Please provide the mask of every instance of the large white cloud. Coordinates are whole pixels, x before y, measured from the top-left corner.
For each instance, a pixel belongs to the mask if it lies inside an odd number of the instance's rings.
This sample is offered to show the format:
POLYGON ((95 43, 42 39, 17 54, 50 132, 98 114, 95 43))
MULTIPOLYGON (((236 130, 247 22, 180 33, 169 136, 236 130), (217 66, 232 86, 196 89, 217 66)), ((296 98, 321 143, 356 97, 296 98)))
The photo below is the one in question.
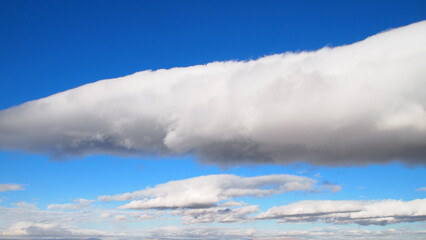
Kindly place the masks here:
POLYGON ((265 212, 259 214, 256 219, 276 219, 280 222, 315 222, 320 220, 324 222, 338 224, 349 224, 356 223, 362 225, 384 225, 403 222, 414 222, 426 220, 426 199, 411 200, 413 201, 389 200, 361 201, 336 201, 324 200, 304 201, 298 202, 283 206, 278 207, 274 207, 265 212))
POLYGON ((304 177, 283 174, 279 175, 269 175, 253 177, 243 177, 227 174, 222 174, 218 175, 210 175, 169 182, 151 187, 138 191, 110 196, 101 196, 97 199, 105 202, 112 201, 121 201, 134 200, 120 207, 122 209, 163 209, 186 208, 207 208, 216 206, 219 202, 232 199, 233 198, 247 196, 264 197, 276 194, 292 191, 315 191, 316 180, 304 177))
POLYGON ((130 154, 172 154, 195 153, 204 161, 219 164, 262 163, 286 163, 298 161, 307 161, 314 164, 345 165, 384 162, 398 159, 409 163, 424 164, 426 157, 426 70, 426 20, 415 24, 381 33, 354 44, 332 48, 326 47, 317 51, 279 54, 248 61, 215 62, 205 65, 154 71, 145 71, 121 78, 100 81, 25 104, 0 112, 0 147, 6 149, 20 149, 32 152, 48 153, 53 156, 78 155, 97 153, 130 154))

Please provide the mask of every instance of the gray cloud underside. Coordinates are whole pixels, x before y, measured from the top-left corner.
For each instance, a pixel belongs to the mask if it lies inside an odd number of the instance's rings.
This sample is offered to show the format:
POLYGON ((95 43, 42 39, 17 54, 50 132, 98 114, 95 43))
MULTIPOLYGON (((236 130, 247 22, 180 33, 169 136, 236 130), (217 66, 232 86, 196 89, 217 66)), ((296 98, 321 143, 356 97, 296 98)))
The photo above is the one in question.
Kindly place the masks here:
POLYGON ((210 223, 214 222, 225 223, 232 223, 237 222, 252 221, 253 219, 248 217, 248 215, 253 214, 259 212, 259 207, 256 205, 252 205, 250 206, 245 206, 237 208, 219 207, 213 207, 205 209, 183 209, 173 210, 172 214, 180 216, 185 224, 202 223, 210 223))
POLYGON ((201 161, 221 165, 231 165, 251 163, 287 163, 303 161, 318 165, 355 165, 399 160, 413 164, 424 164, 426 157, 426 70, 426 20, 415 24, 381 33, 354 44, 332 48, 327 47, 317 51, 279 54, 248 61, 215 62, 205 65, 154 71, 144 71, 120 78, 100 81, 17 106, 0 112, 0 147, 4 149, 18 149, 30 152, 46 153, 54 157, 100 153, 124 155, 165 154, 177 155, 195 152, 201 161))
POLYGON ((322 221, 327 223, 340 224, 351 224, 355 223, 361 225, 384 225, 405 222, 419 222, 426 221, 426 199, 417 199, 412 201, 390 200, 364 201, 335 201, 325 200, 303 201, 294 203, 284 206, 274 207, 265 212, 259 214, 256 219, 277 219, 278 222, 311 222, 322 221))
POLYGON ((279 194, 291 191, 316 191, 316 180, 304 177, 283 174, 279 175, 269 175, 253 177, 241 177, 234 175, 224 174, 218 175, 210 175, 169 182, 161 184, 138 191, 110 196, 106 195, 98 198, 99 201, 107 202, 112 201, 124 201, 133 200, 119 208, 124 209, 165 209, 188 208, 196 209, 197 208, 209 208, 217 206, 218 202, 230 200, 234 198, 247 196, 264 197, 275 194, 279 194))

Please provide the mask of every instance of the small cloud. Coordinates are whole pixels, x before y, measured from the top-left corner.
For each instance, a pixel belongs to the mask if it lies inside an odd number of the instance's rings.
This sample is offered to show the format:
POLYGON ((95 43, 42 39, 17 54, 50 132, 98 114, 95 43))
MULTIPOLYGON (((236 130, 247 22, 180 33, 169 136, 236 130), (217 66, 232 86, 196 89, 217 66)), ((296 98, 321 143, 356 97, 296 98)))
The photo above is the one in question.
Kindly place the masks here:
POLYGON ((127 216, 123 215, 117 215, 113 218, 115 218, 115 220, 125 222, 130 221, 130 220, 127 216))
POLYGON ((330 191, 334 193, 337 192, 341 191, 342 187, 339 185, 330 183, 329 181, 323 181, 322 184, 322 186, 320 186, 319 191, 330 191))
POLYGON ((0 184, 0 192, 11 191, 13 191, 24 190, 23 185, 14 183, 11 183, 7 184, 0 184))
POLYGON ((112 215, 109 213, 102 213, 100 216, 100 218, 108 218, 112 215))
POLYGON ((248 204, 242 201, 236 202, 238 201, 226 201, 228 202, 224 202, 220 204, 220 206, 225 207, 229 207, 244 206, 248 205, 248 204))
POLYGON ((317 173, 313 176, 316 178, 322 178, 322 175, 319 173, 317 173))
POLYGON ((180 209, 173 211, 173 214, 182 216, 182 219, 185 224, 202 223, 210 223, 214 222, 225 223, 244 222, 254 220, 248 217, 248 215, 256 213, 259 211, 259 207, 256 205, 250 205, 237 208, 219 207, 215 207, 204 209, 180 209))
POLYGON ((94 200, 80 199, 76 199, 78 200, 74 200, 74 203, 60 204, 51 204, 46 207, 50 210, 54 209, 59 210, 78 210, 86 208, 92 203, 94 202, 94 200))
POLYGON ((416 192, 421 192, 426 191, 426 187, 421 187, 417 189, 416 188, 416 192))
POLYGON ((20 201, 22 202, 14 203, 10 204, 17 208, 28 209, 38 209, 35 204, 31 203, 26 203, 28 202, 20 201))

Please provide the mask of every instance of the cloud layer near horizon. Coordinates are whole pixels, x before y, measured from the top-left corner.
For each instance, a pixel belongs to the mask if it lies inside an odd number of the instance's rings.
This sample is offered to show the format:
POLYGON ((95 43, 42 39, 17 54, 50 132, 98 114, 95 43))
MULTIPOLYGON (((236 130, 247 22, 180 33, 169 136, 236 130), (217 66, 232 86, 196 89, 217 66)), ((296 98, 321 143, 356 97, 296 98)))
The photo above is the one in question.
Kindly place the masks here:
POLYGON ((322 200, 302 201, 279 207, 274 207, 258 215, 256 219, 277 219, 277 221, 285 223, 294 222, 312 222, 321 221, 336 224, 351 224, 355 223, 361 225, 384 225, 405 222, 426 221, 426 199, 418 199, 410 201, 405 201, 389 199, 390 200, 338 201, 322 200))
POLYGON ((165 70, 139 72, 125 77, 92 83, 42 99, 26 103, 0 112, 0 148, 25 150, 30 152, 47 153, 54 157, 100 153, 127 155, 152 154, 178 154, 195 153, 201 161, 222 165, 233 165, 251 163, 286 163, 305 161, 317 165, 355 165, 399 160, 414 164, 424 164, 426 157, 426 67, 426 20, 404 27, 378 34, 363 41, 347 46, 320 49, 312 52, 286 53, 263 57, 257 60, 218 62, 203 65, 165 70))
POLYGON ((59 211, 45 210, 38 209, 35 205, 27 203, 19 203, 10 208, 0 206, 0 239, 56 239, 60 238, 85 239, 97 237, 104 239, 174 239, 178 238, 187 239, 216 239, 220 238, 231 239, 312 239, 423 239, 425 232, 421 227, 425 219, 425 205, 426 199, 418 199, 410 201, 390 200, 362 201, 327 201, 323 200, 295 202, 285 206, 275 207, 254 217, 247 217, 248 214, 252 214, 258 211, 257 206, 245 206, 228 211, 220 207, 205 209, 183 209, 173 210, 168 214, 181 216, 185 224, 178 226, 167 226, 163 228, 139 228, 135 231, 122 225, 118 228, 105 230, 95 228, 87 229, 95 223, 135 222, 149 220, 160 221, 158 214, 167 214, 162 210, 144 211, 112 210, 96 207, 89 210, 69 211, 63 209, 59 211), (200 225, 200 223, 208 223, 216 221, 220 223, 237 223, 243 221, 262 221, 271 219, 276 219, 289 225, 304 222, 313 222, 320 221, 337 224, 321 230, 317 228, 291 231, 285 231, 281 228, 266 229, 261 227, 234 225, 229 226, 217 225, 218 229, 213 226, 200 225), (418 222, 421 229, 401 227, 404 232, 400 232, 393 228, 380 228, 375 231, 351 226, 351 224, 369 225, 367 224, 387 225, 402 222, 418 222), (195 226, 185 225, 195 223, 195 226))

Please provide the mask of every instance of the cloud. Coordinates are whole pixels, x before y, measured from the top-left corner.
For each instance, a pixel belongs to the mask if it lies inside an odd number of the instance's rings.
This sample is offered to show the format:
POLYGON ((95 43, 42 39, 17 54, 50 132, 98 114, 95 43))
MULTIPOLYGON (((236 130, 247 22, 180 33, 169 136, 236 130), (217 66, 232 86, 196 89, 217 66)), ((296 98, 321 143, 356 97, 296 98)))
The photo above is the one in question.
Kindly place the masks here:
POLYGON ((102 213, 100 216, 100 218, 107 218, 111 217, 111 214, 109 213, 102 213))
POLYGON ((4 231, 3 231, 1 235, 8 236, 30 236, 37 237, 46 236, 50 238, 59 237, 87 237, 100 236, 104 236, 107 234, 104 232, 93 230, 78 230, 67 227, 62 226, 58 224, 46 223, 21 222, 17 222, 4 231))
POLYGON ((131 220, 125 215, 117 215, 113 218, 118 221, 121 221, 126 222, 131 220))
POLYGON ((76 199, 78 200, 74 200, 74 203, 60 204, 51 204, 46 207, 50 210, 54 209, 59 210, 78 210, 86 208, 92 203, 94 202, 94 200, 80 199, 76 199))
POLYGON ((0 184, 0 192, 11 191, 13 191, 24 190, 23 186, 20 184, 10 183, 12 184, 0 184))
MULTIPOLYGON (((9 208, 0 206, 0 239, 32 239, 36 240, 57 239, 73 239, 77 240, 97 238, 102 239, 152 239, 225 239, 294 240, 320 239, 324 240, 333 239, 339 240, 358 239, 385 239, 390 240, 404 239, 423 240, 426 233, 422 223, 410 227, 404 226, 395 229, 384 226, 378 226, 373 229, 357 228, 350 225, 343 225, 308 229, 304 228, 300 229, 299 223, 287 223, 289 229, 299 229, 292 231, 283 231, 282 227, 274 223, 266 222, 267 228, 262 225, 258 227, 251 223, 244 223, 248 221, 263 221, 263 219, 257 219, 249 215, 256 212, 256 206, 244 206, 240 209, 238 208, 229 210, 225 207, 219 206, 206 209, 178 209, 169 211, 157 210, 138 211, 94 209, 79 211, 50 211, 41 210, 30 204, 21 203, 14 205, 17 207, 9 208), (197 225, 184 225, 174 222, 169 226, 171 219, 166 217, 162 219, 158 219, 159 213, 166 213, 181 216, 185 223, 193 223, 197 225), (122 215, 116 218, 128 219, 120 223, 118 228, 108 227, 108 232, 100 231, 99 226, 115 226, 109 224, 117 224, 115 216, 122 215), (145 220, 150 220, 148 227, 137 226, 137 222, 145 220), (104 213, 110 213, 109 217, 99 218, 104 213), (223 224, 206 224, 215 221, 223 224), (95 229, 85 229, 90 226, 95 229)), ((403 209, 411 209, 401 205, 392 207, 403 209)), ((334 201, 335 205, 339 205, 340 201, 334 201)), ((424 206, 424 202, 415 203, 424 206)), ((379 211, 381 208, 374 207, 379 211)))
POLYGON ((216 206, 218 202, 232 199, 233 198, 247 196, 264 197, 291 191, 314 191, 316 180, 304 177, 283 174, 279 175, 269 175, 253 177, 243 177, 227 174, 211 175, 197 177, 160 184, 152 188, 149 187, 143 190, 110 196, 102 196, 98 197, 99 201, 107 202, 112 201, 123 201, 134 200, 120 207, 122 209, 163 209, 186 208, 207 208, 216 206))
POLYGON ((179 209, 172 212, 172 214, 182 216, 182 219, 185 224, 202 223, 213 223, 211 222, 229 223, 240 222, 248 220, 253 220, 247 218, 248 215, 259 212, 259 207, 256 205, 252 205, 250 206, 245 206, 237 208, 219 207, 215 207, 203 209, 179 209))
POLYGON ((337 192, 341 191, 342 187, 340 185, 334 184, 331 183, 327 181, 323 181, 322 185, 319 189, 319 191, 330 191, 334 193, 337 192))
POLYGON ((286 223, 291 222, 311 222, 322 221, 327 223, 340 224, 351 224, 355 223, 361 225, 384 225, 405 222, 420 222, 426 220, 426 199, 417 199, 412 201, 390 200, 360 201, 335 201, 325 200, 303 201, 289 204, 284 206, 274 207, 265 212, 259 214, 256 219, 276 219, 280 222, 286 223))
POLYGON ((358 228, 338 228, 334 227, 322 228, 314 228, 303 230, 284 231, 272 229, 244 228, 239 229, 226 227, 214 227, 196 226, 176 227, 168 226, 149 230, 147 239, 221 239, 242 239, 265 240, 306 240, 310 239, 325 240, 333 239, 338 240, 350 240, 357 239, 361 240, 370 239, 379 240, 377 239, 395 240, 406 239, 419 240, 423 240, 426 232, 423 230, 417 231, 405 228, 397 229, 391 228, 387 229, 373 230, 358 228))
POLYGON ((332 48, 326 47, 317 51, 279 54, 248 61, 215 62, 204 65, 153 71, 148 70, 120 78, 100 81, 17 106, 0 112, 0 147, 4 149, 17 149, 33 152, 49 154, 54 157, 99 153, 124 155, 163 154, 196 154, 201 161, 221 165, 234 165, 252 163, 278 163, 282 164, 303 161, 318 165, 358 165, 399 160, 413 164, 425 164, 426 154, 426 97, 424 93, 426 70, 426 20, 404 27, 381 33, 354 44, 332 48))
POLYGON ((426 187, 421 187, 417 189, 416 188, 416 192, 426 191, 426 187))

